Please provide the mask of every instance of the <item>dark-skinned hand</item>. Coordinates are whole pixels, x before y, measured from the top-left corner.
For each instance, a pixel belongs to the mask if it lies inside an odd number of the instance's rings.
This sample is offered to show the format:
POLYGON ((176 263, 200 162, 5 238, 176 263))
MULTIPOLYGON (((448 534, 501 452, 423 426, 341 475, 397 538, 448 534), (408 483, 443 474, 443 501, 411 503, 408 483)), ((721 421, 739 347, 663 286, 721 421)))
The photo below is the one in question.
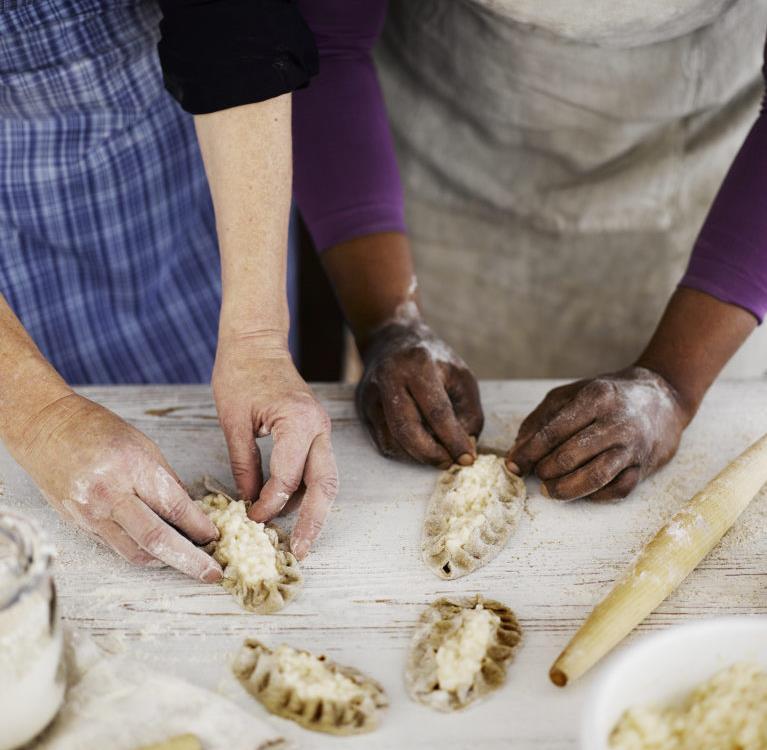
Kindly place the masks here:
POLYGON ((483 416, 476 379, 461 359, 421 321, 403 323, 397 322, 384 326, 371 338, 363 353, 365 369, 355 395, 359 415, 382 454, 389 457, 446 467, 455 462, 465 465, 472 464, 476 456, 475 440, 483 427, 483 416))
POLYGON ((690 419, 673 387, 657 373, 642 367, 630 367, 622 371, 572 383, 552 390, 522 424, 515 442, 507 458, 507 464, 511 470, 523 475, 534 472, 542 482, 544 491, 553 498, 564 500, 581 498, 608 500, 626 497, 640 481, 668 462, 676 452, 682 433, 690 419))

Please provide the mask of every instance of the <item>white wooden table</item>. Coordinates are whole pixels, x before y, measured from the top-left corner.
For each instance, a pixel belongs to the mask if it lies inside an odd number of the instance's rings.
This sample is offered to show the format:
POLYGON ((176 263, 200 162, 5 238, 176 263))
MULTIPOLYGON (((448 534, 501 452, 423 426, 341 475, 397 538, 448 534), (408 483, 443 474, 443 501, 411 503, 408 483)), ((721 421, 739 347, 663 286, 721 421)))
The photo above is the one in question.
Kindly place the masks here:
MULTIPOLYGON (((29 481, 4 452, 0 453, 1 503, 38 518, 60 551, 57 577, 65 621, 99 639, 121 639, 135 658, 231 697, 266 718, 262 708, 242 692, 229 673, 228 661, 247 635, 275 644, 280 641, 319 651, 369 672, 384 684, 392 703, 381 728, 375 734, 339 739, 305 732, 292 723, 269 718, 304 748, 479 750, 485 748, 575 748, 582 704, 601 668, 564 690, 550 685, 547 667, 594 604, 658 525, 733 457, 767 429, 767 384, 726 382, 716 386, 684 438, 678 457, 625 501, 616 504, 560 503, 542 497, 535 481, 528 481, 527 513, 505 551, 487 568, 454 582, 439 581, 423 565, 419 557, 420 522, 437 473, 432 469, 396 464, 378 456, 355 419, 350 388, 320 385, 318 392, 332 416, 342 489, 319 543, 304 564, 305 587, 298 599, 277 615, 258 616, 243 612, 221 587, 198 584, 171 570, 136 570, 58 519, 29 481), (524 642, 503 690, 462 714, 444 716, 413 703, 404 695, 402 666, 413 625, 424 605, 442 595, 476 593, 499 599, 515 609, 524 629, 524 642)), ((767 498, 759 496, 726 538, 668 601, 630 638, 684 621, 724 613, 767 614, 767 498)), ((203 387, 90 388, 83 392, 122 415, 157 441, 182 478, 188 482, 207 472, 229 483, 227 454, 208 389, 203 387)), ((487 417, 483 443, 507 448, 522 420, 554 382, 485 382, 481 388, 487 417)))

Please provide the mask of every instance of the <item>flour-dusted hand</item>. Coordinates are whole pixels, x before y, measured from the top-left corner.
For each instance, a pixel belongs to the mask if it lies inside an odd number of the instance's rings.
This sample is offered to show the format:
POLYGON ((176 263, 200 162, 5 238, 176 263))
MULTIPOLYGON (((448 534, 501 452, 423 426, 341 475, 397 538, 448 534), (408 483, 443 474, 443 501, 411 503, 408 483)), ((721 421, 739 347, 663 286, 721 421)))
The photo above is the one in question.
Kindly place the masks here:
POLYGON ((221 425, 227 441, 233 476, 242 499, 257 499, 248 513, 253 520, 264 522, 278 514, 303 483, 305 490, 297 520, 291 536, 291 550, 298 559, 304 558, 319 533, 338 491, 337 471, 330 437, 331 425, 330 418, 296 370, 289 352, 283 343, 220 340, 213 375, 212 383, 221 425), (271 434, 274 442, 270 463, 270 477, 264 485, 260 453, 255 437, 271 434))
POLYGON ((155 443, 112 412, 85 398, 72 393, 53 402, 25 425, 24 436, 15 447, 14 453, 53 507, 64 517, 105 542, 127 560, 138 565, 167 564, 192 577, 208 583, 221 579, 221 568, 208 554, 195 545, 209 542, 217 537, 217 529, 190 498, 155 443))
POLYGON ((522 424, 507 461, 511 470, 523 474, 535 472, 551 497, 567 500, 583 497, 599 500, 622 498, 629 494, 639 481, 669 461, 676 452, 682 433, 690 418, 670 384, 655 372, 642 367, 632 367, 622 371, 572 383, 552 390, 522 424))
POLYGON ((446 467, 455 462, 465 465, 471 464, 476 456, 474 440, 482 430, 483 416, 476 379, 463 361, 417 317, 412 320, 395 321, 384 326, 376 332, 363 352, 365 370, 357 389, 356 400, 359 414, 383 455, 446 467))

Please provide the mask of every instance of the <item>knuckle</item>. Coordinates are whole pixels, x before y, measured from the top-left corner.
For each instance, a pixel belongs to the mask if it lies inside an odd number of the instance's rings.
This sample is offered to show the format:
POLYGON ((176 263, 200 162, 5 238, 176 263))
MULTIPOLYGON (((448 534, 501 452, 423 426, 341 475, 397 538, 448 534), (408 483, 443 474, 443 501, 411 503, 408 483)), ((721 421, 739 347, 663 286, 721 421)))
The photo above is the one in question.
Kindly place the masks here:
POLYGON ((251 470, 251 466, 247 462, 237 459, 230 460, 230 465, 232 474, 235 479, 243 478, 249 474, 251 470))
POLYGON ((320 478, 318 482, 318 486, 323 495, 330 498, 334 498, 337 494, 339 489, 339 481, 337 476, 335 473, 329 474, 320 478))
POLYGON ((402 359, 406 362, 418 367, 420 367, 431 361, 428 351, 424 348, 420 346, 411 346, 402 352, 402 359))
POLYGON ((163 548, 166 537, 166 531, 161 525, 155 525, 143 532, 140 537, 140 545, 147 551, 155 553, 163 548))
POLYGON ((427 418, 432 423, 441 423, 447 421, 452 414, 452 410, 449 405, 440 403, 430 406, 427 411, 427 418))
POLYGON ((136 566, 145 567, 149 565, 153 558, 140 550, 134 550, 124 555, 123 555, 128 562, 136 566))
POLYGON ((302 478, 299 474, 290 472, 275 478, 275 485, 278 493, 281 492, 290 495, 294 493, 300 485, 302 478))
POLYGON ((405 438, 409 437, 413 430, 411 423, 407 418, 398 414, 391 419, 391 429, 394 434, 405 438))
POLYGON ((590 401, 596 404, 602 404, 612 398, 614 394, 614 384, 608 380, 601 377, 591 381, 582 389, 581 393, 590 401))
POLYGON ((164 516, 170 522, 176 526, 186 515, 189 508, 188 502, 181 497, 176 497, 166 504, 164 516))
POLYGON ((316 517, 314 517, 309 520, 308 524, 308 528, 309 534, 312 538, 316 538, 322 530, 323 526, 323 520, 316 517))
POLYGON ((575 468, 577 464, 576 458, 570 450, 563 450, 554 455, 554 462, 557 467, 564 472, 568 472, 575 468))
POLYGON ((554 432, 550 423, 547 422, 539 427, 536 436, 536 442, 543 446, 547 446, 553 443, 554 439, 554 432))
POLYGON ((234 415, 230 413, 222 411, 219 411, 219 425, 226 436, 230 435, 238 431, 240 420, 234 415))
POLYGON ((399 362, 397 357, 390 357, 392 358, 387 358, 377 364, 376 371, 378 377, 385 382, 395 382, 401 379, 400 376, 402 371, 400 362, 399 362))

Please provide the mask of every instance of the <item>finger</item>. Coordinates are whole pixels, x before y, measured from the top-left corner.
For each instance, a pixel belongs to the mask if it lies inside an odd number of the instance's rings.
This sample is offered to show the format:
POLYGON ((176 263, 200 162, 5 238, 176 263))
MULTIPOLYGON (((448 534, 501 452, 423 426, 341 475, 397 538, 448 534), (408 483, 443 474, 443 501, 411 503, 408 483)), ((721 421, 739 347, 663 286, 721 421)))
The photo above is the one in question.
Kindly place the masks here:
POLYGON ((286 504, 292 494, 298 489, 304 474, 304 469, 311 444, 316 436, 318 431, 305 429, 304 425, 291 423, 273 432, 274 444, 270 460, 270 477, 264 486, 258 499, 251 507, 248 514, 251 519, 260 522, 266 522, 278 514, 286 504))
POLYGON ((414 380, 409 384, 408 388, 420 411, 443 447, 447 450, 454 462, 464 465, 472 464, 476 456, 476 452, 468 434, 458 420, 454 412, 453 405, 440 381, 436 378, 428 381, 419 378, 414 380))
POLYGON ((620 425, 613 423, 606 424, 601 420, 592 423, 560 445, 535 465, 535 473, 540 479, 545 481, 561 477, 574 471, 584 465, 609 448, 619 446, 622 429, 620 425))
POLYGON ((380 399, 376 397, 372 402, 364 406, 363 421, 380 452, 384 457, 400 460, 410 460, 411 458, 399 445, 389 430, 386 419, 380 399))
POLYGON ((586 465, 567 475, 544 483, 546 489, 550 497, 562 500, 570 500, 587 496, 599 490, 609 484, 626 467, 629 460, 629 453, 623 448, 611 448, 598 456, 586 465))
POLYGON ((572 400, 567 403, 544 423, 524 442, 513 447, 510 456, 511 461, 515 463, 523 474, 529 473, 534 466, 557 447, 590 424, 598 416, 599 412, 589 400, 581 397, 581 390, 572 400))
POLYGON ((552 389, 529 415, 522 421, 512 450, 530 438, 540 427, 551 419, 564 405, 570 401, 582 385, 582 380, 552 389))
POLYGON ((398 443, 412 458, 421 463, 426 463, 446 468, 452 463, 450 455, 444 447, 438 444, 425 428, 419 410, 410 394, 403 388, 385 389, 382 395, 382 404, 387 425, 393 437, 398 443))
POLYGON ((112 519, 143 549, 155 557, 191 577, 207 582, 219 581, 223 572, 217 562, 202 550, 198 548, 161 520, 151 509, 135 496, 124 496, 112 507, 112 519))
POLYGON ((484 423, 484 416, 482 408, 478 384, 472 373, 467 369, 454 367, 450 367, 446 376, 446 389, 449 397, 453 404, 454 410, 457 417, 467 434, 476 438, 481 434, 484 423))
POLYGON ((217 528, 196 502, 193 501, 168 470, 158 465, 155 470, 141 476, 134 489, 139 497, 158 515, 198 544, 205 544, 219 537, 217 528))
POLYGON ((98 529, 98 536, 118 553, 126 561, 134 565, 146 567, 156 565, 163 565, 155 557, 143 549, 130 538, 122 528, 112 521, 101 523, 98 529))
POLYGON ((291 548, 297 559, 303 559, 319 534, 338 491, 338 478, 335 460, 329 434, 323 433, 316 437, 312 444, 306 464, 304 479, 306 489, 295 526, 291 538, 291 548))
POLYGON ((258 496, 263 484, 262 468, 260 451, 255 439, 253 425, 248 414, 243 414, 235 421, 222 420, 222 429, 224 433, 228 450, 232 475, 238 492, 241 498, 247 500, 252 500, 258 496))
POLYGON ((632 466, 625 469, 621 472, 609 483, 599 490, 589 495, 587 499, 602 501, 619 499, 627 496, 632 492, 639 482, 641 477, 639 466, 632 466))

